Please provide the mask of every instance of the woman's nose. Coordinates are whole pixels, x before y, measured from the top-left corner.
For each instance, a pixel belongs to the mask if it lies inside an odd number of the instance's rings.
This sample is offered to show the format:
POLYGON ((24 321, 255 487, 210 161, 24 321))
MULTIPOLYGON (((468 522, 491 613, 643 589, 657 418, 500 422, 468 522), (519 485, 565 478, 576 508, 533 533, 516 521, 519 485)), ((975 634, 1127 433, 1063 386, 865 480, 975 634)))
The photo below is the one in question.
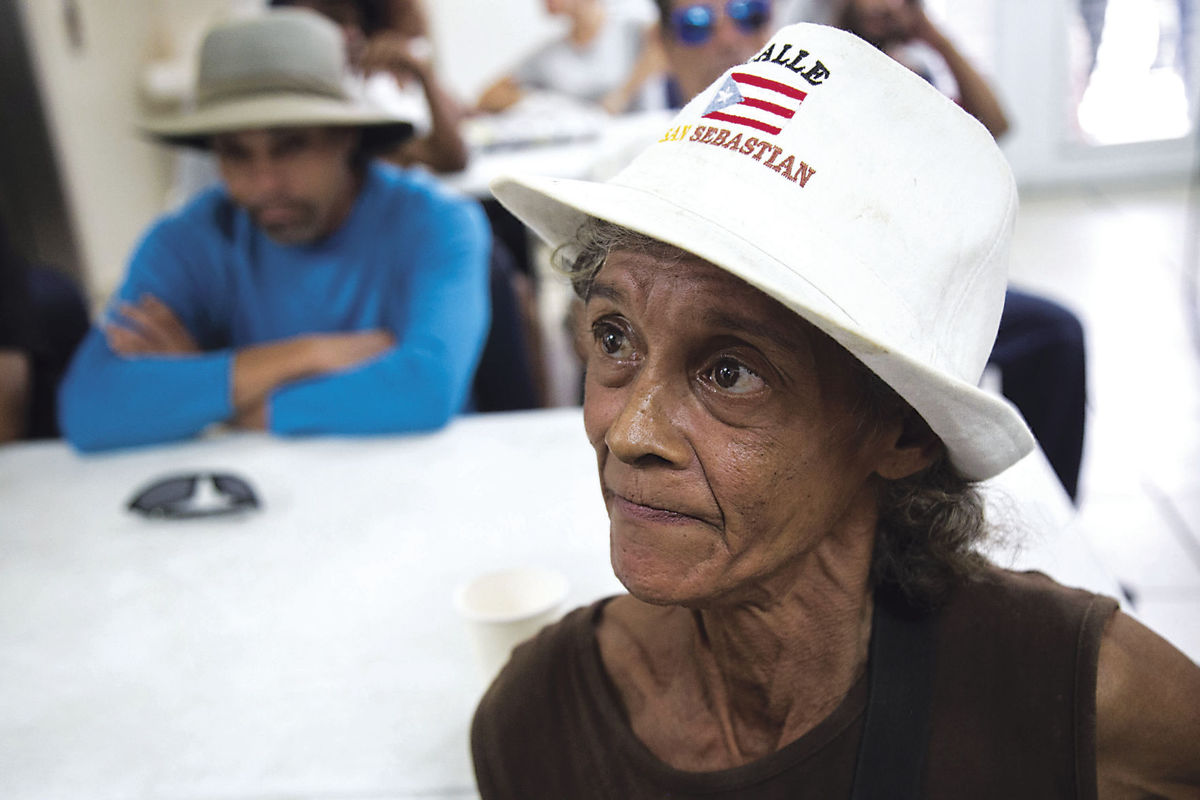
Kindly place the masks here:
POLYGON ((631 464, 654 462, 681 468, 687 465, 691 454, 688 441, 681 428, 683 410, 677 389, 644 372, 629 385, 619 411, 606 432, 605 443, 611 453, 623 462, 631 464))

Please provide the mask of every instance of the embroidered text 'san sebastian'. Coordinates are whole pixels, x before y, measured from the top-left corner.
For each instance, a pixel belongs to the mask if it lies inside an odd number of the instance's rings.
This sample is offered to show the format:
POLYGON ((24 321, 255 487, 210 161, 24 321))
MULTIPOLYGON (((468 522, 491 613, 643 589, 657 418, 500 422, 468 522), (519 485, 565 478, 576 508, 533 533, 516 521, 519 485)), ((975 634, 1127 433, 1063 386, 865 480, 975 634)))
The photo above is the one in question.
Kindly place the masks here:
MULTIPOLYGON (((771 142, 753 136, 743 137, 742 133, 735 133, 727 129, 709 126, 696 126, 688 140, 726 149, 751 158, 803 188, 816 170, 790 153, 786 154, 782 148, 771 142)), ((688 129, 692 126, 681 126, 688 129)), ((671 141, 665 138, 661 141, 671 141)))

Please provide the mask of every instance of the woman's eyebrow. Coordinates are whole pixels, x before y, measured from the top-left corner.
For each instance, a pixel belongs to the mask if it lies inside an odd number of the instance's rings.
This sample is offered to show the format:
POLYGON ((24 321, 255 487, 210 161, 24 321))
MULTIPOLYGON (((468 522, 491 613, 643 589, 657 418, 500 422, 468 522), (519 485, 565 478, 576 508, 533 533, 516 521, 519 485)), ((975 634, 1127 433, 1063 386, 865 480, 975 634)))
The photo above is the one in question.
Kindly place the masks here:
POLYGON ((615 287, 609 284, 593 283, 589 289, 585 298, 585 302, 589 302, 594 299, 604 299, 616 303, 622 302, 625 298, 625 294, 615 287))
POLYGON ((806 340, 802 328, 798 325, 787 325, 710 309, 704 316, 705 322, 711 327, 742 334, 752 338, 769 341, 789 349, 804 348, 806 340))

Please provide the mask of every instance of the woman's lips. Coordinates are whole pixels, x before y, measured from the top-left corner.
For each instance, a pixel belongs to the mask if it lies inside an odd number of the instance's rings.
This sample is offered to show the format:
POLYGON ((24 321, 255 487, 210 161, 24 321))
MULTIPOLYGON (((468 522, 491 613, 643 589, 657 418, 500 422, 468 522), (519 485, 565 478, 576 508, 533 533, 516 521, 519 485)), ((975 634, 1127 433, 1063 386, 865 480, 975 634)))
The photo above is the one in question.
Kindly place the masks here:
POLYGON ((614 493, 612 497, 613 511, 632 519, 650 522, 674 524, 695 522, 699 518, 683 513, 641 504, 614 493))

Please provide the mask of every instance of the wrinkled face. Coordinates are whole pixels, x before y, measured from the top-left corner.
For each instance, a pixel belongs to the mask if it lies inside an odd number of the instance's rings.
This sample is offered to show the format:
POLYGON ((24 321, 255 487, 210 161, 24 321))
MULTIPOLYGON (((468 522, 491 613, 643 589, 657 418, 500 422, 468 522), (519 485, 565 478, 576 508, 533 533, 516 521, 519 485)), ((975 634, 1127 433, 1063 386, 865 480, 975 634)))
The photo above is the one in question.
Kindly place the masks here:
POLYGON ((851 0, 850 8, 856 29, 854 32, 868 41, 878 44, 887 42, 898 36, 902 27, 902 15, 912 0, 851 0))
POLYGON ((358 143, 358 131, 350 129, 289 128, 237 132, 213 136, 212 146, 224 182, 231 197, 272 240, 285 245, 309 244, 330 234, 339 227, 351 210, 359 188, 359 178, 350 165, 351 156, 358 143))
POLYGON ((841 533, 851 520, 867 519, 867 536, 872 542, 877 469, 889 456, 896 439, 886 426, 858 425, 856 385, 842 351, 777 302, 729 274, 691 255, 668 261, 647 254, 616 251, 602 267, 586 301, 584 338, 587 357, 585 424, 597 456, 602 488, 611 523, 611 559, 617 576, 634 596, 649 602, 697 606, 755 596, 763 586, 786 575, 828 535, 841 533))
POLYGON ((726 12, 726 0, 671 0, 670 4, 672 16, 689 7, 697 5, 707 6, 713 21, 711 35, 702 43, 686 44, 670 29, 664 31, 664 45, 671 72, 676 78, 686 101, 707 87, 726 70, 751 58, 765 45, 773 29, 769 12, 766 22, 757 28, 747 30, 735 23, 726 12))

